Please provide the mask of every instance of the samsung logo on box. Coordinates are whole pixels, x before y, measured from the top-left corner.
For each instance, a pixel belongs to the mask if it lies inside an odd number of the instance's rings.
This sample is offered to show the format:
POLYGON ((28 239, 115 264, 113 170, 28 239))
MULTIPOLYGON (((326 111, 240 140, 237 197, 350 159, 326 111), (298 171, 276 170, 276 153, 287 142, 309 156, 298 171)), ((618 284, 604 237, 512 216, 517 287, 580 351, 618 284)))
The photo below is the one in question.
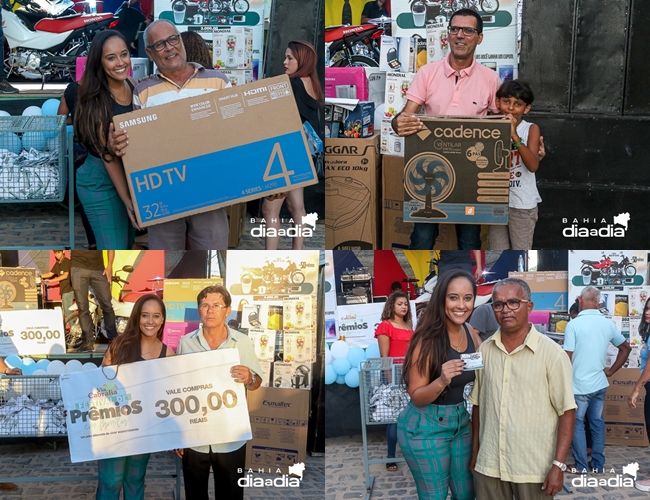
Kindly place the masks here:
POLYGON ((154 112, 154 114, 144 116, 133 119, 127 120, 123 122, 119 122, 119 128, 122 129, 131 126, 133 126, 157 120, 157 116, 154 112))
POLYGON ((266 92, 268 90, 267 87, 260 87, 258 88, 243 92, 243 96, 254 95, 262 92, 266 92))

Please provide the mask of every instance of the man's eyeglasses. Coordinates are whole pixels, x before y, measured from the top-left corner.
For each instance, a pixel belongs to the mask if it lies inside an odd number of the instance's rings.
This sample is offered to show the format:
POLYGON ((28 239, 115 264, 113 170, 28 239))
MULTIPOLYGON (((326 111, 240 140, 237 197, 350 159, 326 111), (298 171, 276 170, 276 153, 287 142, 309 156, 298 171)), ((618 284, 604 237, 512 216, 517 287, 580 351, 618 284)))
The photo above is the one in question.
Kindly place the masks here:
POLYGON ((508 299, 506 302, 498 301, 492 303, 492 307, 495 312, 503 312, 505 305, 509 310, 514 311, 519 309, 522 303, 528 303, 531 301, 527 300, 516 299, 508 299))
POLYGON ((152 49, 159 52, 165 49, 168 42, 170 46, 175 46, 179 44, 181 38, 179 34, 176 34, 171 36, 166 39, 158 41, 152 44, 147 46, 147 48, 152 49))
POLYGON ((228 307, 229 306, 218 304, 208 304, 204 303, 199 306, 199 308, 203 311, 208 311, 212 308, 213 308, 219 312, 220 311, 228 307))
POLYGON ((448 26, 448 30, 449 34, 453 35, 457 35, 462 29, 463 34, 468 37, 472 37, 474 35, 479 33, 477 29, 470 27, 466 27, 448 26))

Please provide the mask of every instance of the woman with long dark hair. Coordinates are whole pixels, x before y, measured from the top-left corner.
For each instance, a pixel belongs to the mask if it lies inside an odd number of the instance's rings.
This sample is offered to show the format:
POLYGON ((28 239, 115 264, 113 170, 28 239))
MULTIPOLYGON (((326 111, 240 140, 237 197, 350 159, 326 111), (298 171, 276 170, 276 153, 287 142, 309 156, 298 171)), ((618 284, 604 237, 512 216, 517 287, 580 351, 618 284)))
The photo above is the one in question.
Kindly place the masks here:
MULTIPOLYGON (((174 352, 165 345, 162 340, 166 316, 166 311, 163 301, 157 295, 148 294, 139 298, 136 302, 123 334, 111 343, 102 362, 102 366, 114 365, 174 356, 174 352)), ((150 454, 98 460, 98 479, 97 500, 119 500, 121 491, 124 490, 124 500, 144 500, 144 483, 147 465, 150 454)))
MULTIPOLYGON (((406 293, 398 291, 391 294, 388 298, 381 316, 381 321, 375 332, 375 338, 377 338, 381 357, 402 358, 406 355, 409 341, 413 333, 409 298, 406 293)), ((387 458, 394 458, 396 453, 397 433, 397 424, 387 424, 386 432, 387 442, 387 458)), ((397 471, 397 464, 389 461, 385 466, 388 471, 397 471)), ((394 360, 395 364, 402 360, 394 360)))
POLYGON ((114 116, 132 111, 132 92, 136 84, 128 75, 131 65, 129 50, 125 37, 117 31, 107 30, 96 35, 90 48, 83 76, 79 84, 77 104, 74 117, 75 131, 78 141, 86 147, 89 153, 87 159, 77 172, 76 183, 77 191, 95 236, 98 249, 130 249, 135 237, 136 219, 121 159, 112 155, 107 147, 109 127, 114 116))
MULTIPOLYGON (((317 60, 317 52, 309 42, 297 40, 289 42, 285 55, 284 65, 286 74, 290 77, 292 89, 303 124, 307 121, 318 134, 322 134, 319 114, 324 101, 322 92, 316 68, 317 60)), ((280 227, 280 212, 286 196, 288 208, 296 228, 302 227, 302 216, 306 215, 304 204, 303 188, 297 188, 288 192, 270 196, 264 199, 262 209, 267 228, 274 228, 276 234, 280 227)), ((266 250, 276 250, 278 246, 279 236, 266 236, 266 250)), ((300 250, 303 246, 303 236, 293 236, 292 250, 300 250)))
POLYGON ((408 465, 415 478, 419 499, 444 500, 450 488, 453 500, 474 500, 473 478, 469 469, 472 444, 468 413, 464 399, 466 387, 474 382, 475 376, 473 371, 464 371, 464 363, 460 358, 461 354, 475 353, 481 341, 467 321, 473 309, 476 293, 476 285, 472 275, 463 270, 453 269, 441 275, 424 312, 418 319, 418 325, 410 341, 403 367, 403 376, 411 401, 398 417, 397 438, 408 465))

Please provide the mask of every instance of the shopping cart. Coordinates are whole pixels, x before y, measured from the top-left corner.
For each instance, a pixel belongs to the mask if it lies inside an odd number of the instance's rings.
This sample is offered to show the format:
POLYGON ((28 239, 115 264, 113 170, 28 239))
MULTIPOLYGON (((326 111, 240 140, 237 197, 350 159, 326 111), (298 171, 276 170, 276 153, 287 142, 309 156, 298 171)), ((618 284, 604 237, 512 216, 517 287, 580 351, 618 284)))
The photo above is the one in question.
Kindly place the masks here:
POLYGON ((366 481, 366 500, 370 499, 375 477, 370 475, 369 464, 384 464, 390 462, 404 462, 405 458, 369 458, 367 432, 367 425, 383 425, 396 423, 398 416, 408 403, 410 398, 402 381, 402 364, 403 358, 372 358, 361 362, 359 369, 359 384, 361 411, 365 477, 366 481))

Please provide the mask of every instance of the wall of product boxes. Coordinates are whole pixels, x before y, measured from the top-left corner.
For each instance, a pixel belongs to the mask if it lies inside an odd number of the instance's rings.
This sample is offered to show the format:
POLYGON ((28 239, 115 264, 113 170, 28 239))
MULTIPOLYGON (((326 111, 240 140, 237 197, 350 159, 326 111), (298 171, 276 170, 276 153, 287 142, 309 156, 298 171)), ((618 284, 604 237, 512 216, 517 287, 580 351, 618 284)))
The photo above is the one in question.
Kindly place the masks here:
MULTIPOLYGON (((364 52, 377 67, 325 67, 325 87, 326 187, 327 191, 326 226, 331 240, 325 243, 329 249, 387 249, 408 247, 414 223, 404 221, 405 193, 403 184, 405 140, 392 131, 391 121, 404 107, 407 101, 406 94, 415 75, 425 64, 441 60, 449 54, 448 17, 451 13, 438 3, 427 1, 391 0, 392 36, 382 35, 379 43, 369 42, 364 52)), ((480 12, 484 21, 484 37, 476 52, 476 60, 497 72, 502 80, 517 78, 517 2, 504 2, 493 12, 480 12)), ((452 224, 443 224, 435 248, 456 249, 455 229, 452 224)), ((327 0, 325 10, 333 24, 341 24, 335 15, 341 9, 336 0, 327 0)), ((326 46, 326 59, 334 65, 341 64, 336 43, 326 46)), ((483 226, 482 243, 487 249, 487 226, 483 226)), ((358 22, 360 14, 352 3, 353 22, 358 22)))

